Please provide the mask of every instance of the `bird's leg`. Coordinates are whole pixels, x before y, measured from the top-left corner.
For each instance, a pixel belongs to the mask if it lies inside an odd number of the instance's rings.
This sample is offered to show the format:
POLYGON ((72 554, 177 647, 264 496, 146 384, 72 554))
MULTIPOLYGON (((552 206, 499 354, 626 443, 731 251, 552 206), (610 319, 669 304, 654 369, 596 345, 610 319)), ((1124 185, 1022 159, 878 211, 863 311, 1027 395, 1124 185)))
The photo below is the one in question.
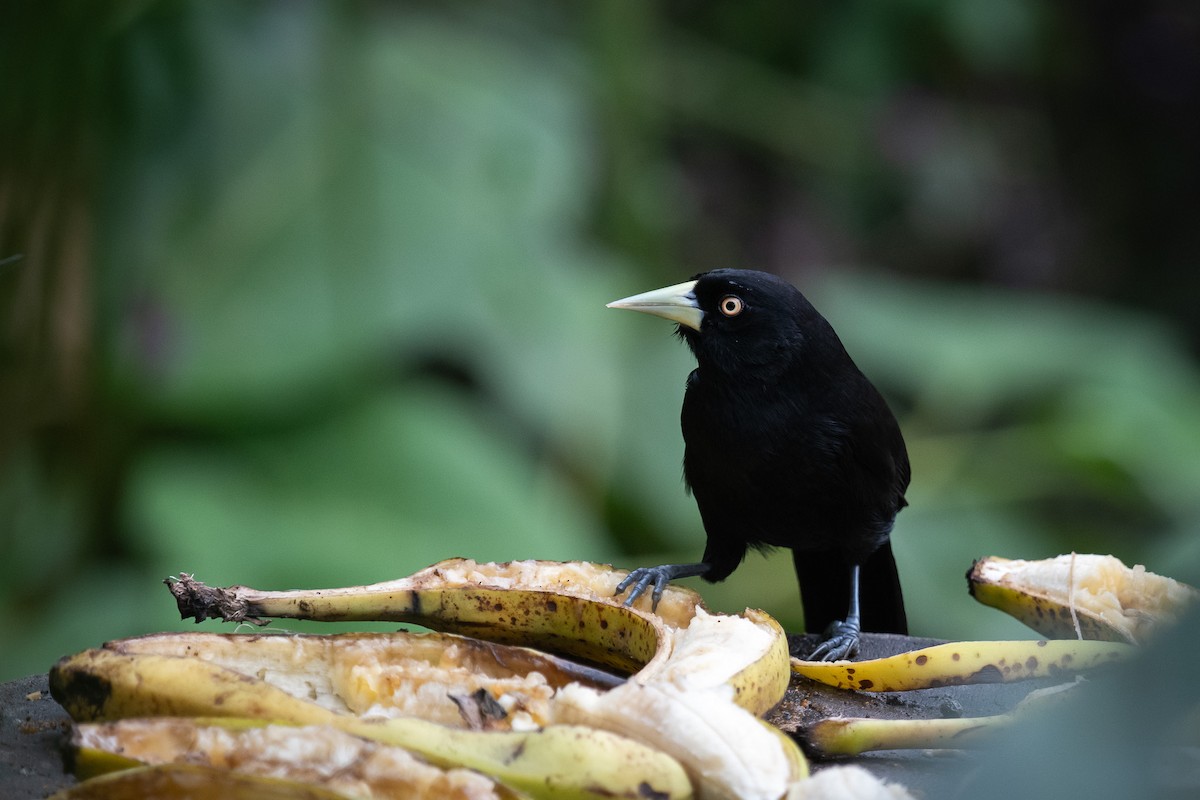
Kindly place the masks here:
POLYGON ((652 597, 652 610, 656 609, 665 588, 669 582, 678 578, 691 577, 703 575, 711 569, 709 564, 701 562, 689 564, 673 564, 633 569, 617 586, 613 596, 619 595, 630 587, 629 594, 623 605, 631 606, 648 587, 653 586, 652 597))
POLYGON ((832 623, 826 631, 824 641, 808 656, 811 661, 837 661, 851 658, 858 652, 861 631, 860 620, 859 595, 859 566, 854 564, 851 568, 851 586, 849 610, 845 620, 832 623))

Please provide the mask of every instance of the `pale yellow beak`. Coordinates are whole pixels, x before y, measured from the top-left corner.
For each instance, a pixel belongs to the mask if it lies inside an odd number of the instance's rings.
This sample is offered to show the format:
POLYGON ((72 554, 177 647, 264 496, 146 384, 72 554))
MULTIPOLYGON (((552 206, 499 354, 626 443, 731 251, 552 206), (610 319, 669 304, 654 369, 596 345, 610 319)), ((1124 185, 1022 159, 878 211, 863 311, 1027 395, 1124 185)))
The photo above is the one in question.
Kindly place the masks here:
POLYGON ((633 310, 659 316, 699 331, 703 315, 693 292, 696 282, 695 280, 635 295, 608 303, 607 307, 633 310))

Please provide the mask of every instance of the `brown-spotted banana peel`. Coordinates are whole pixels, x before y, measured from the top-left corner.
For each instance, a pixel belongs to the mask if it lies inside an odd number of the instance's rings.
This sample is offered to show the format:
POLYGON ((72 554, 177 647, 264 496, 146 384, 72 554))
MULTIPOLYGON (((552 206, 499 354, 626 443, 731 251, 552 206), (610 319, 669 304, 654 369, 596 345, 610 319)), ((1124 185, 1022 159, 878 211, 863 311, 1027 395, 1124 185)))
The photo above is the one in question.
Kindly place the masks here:
POLYGON ((600 798, 605 797, 640 798, 650 790, 670 798, 691 796, 690 782, 676 761, 654 749, 608 732, 590 727, 551 725, 537 731, 489 732, 456 729, 414 717, 370 719, 334 711, 290 693, 261 679, 197 658, 141 653, 124 653, 100 647, 63 659, 50 671, 51 693, 76 721, 103 721, 144 716, 233 717, 271 720, 294 725, 326 725, 349 734, 409 750, 439 767, 472 769, 534 797, 600 798))
POLYGON ((161 633, 110 642, 103 649, 127 655, 154 655, 196 659, 254 677, 335 712, 372 717, 416 716, 450 726, 465 727, 463 701, 481 690, 504 711, 489 720, 489 728, 531 730, 548 724, 554 691, 574 681, 603 688, 620 682, 614 676, 527 648, 492 643, 452 634, 395 632, 312 635, 188 633, 161 633))
POLYGON ((749 611, 739 616, 708 615, 695 592, 670 585, 652 614, 646 597, 628 609, 615 596, 615 588, 626 573, 593 564, 528 561, 491 565, 453 558, 401 580, 357 588, 314 591, 263 592, 245 587, 214 589, 185 578, 171 586, 184 616, 242 621, 272 616, 330 620, 398 620, 499 640, 546 648, 636 674, 622 687, 603 693, 579 684, 559 689, 553 703, 555 719, 606 728, 672 754, 684 764, 700 797, 778 797, 808 770, 793 741, 776 735, 756 718, 781 700, 790 678, 786 637, 777 623, 763 612, 749 611))
MULTIPOLYGON (((540 562, 484 564, 459 559, 443 562, 405 579, 364 587, 314 591, 262 592, 245 587, 214 589, 186 578, 171 585, 185 616, 248 620, 270 616, 334 620, 396 620, 550 649, 637 674, 590 716, 574 717, 592 696, 608 697, 580 682, 557 687, 550 714, 556 722, 543 728, 536 739, 553 739, 564 731, 589 731, 606 727, 615 741, 638 740, 655 755, 686 767, 691 784, 685 790, 703 797, 778 797, 807 770, 796 745, 755 718, 780 700, 790 678, 785 636, 773 619, 757 611, 733 618, 707 614, 694 593, 671 586, 653 614, 646 608, 625 608, 612 595, 624 573, 595 565, 540 562), (680 746, 689 736, 701 737, 702 725, 707 725, 708 748, 680 746), (764 765, 752 784, 745 781, 747 762, 764 765)), ((468 766, 532 794, 553 784, 556 790, 567 790, 537 770, 570 771, 554 780, 575 780, 575 788, 623 796, 629 791, 679 793, 675 781, 636 780, 638 766, 622 767, 615 757, 571 765, 568 753, 597 752, 594 741, 572 749, 562 742, 519 747, 415 730, 422 720, 394 719, 368 722, 289 694, 260 680, 252 659, 233 670, 173 651, 169 656, 91 651, 89 663, 59 663, 56 696, 84 720, 139 714, 238 715, 335 726, 342 730, 409 747, 435 763, 468 766), (109 692, 102 710, 87 707, 87 680, 108 670, 110 683, 122 681, 121 674, 139 673, 141 688, 109 692), (558 756, 537 761, 536 778, 513 776, 499 770, 516 754, 529 763, 533 750, 558 756), (194 685, 207 682, 224 688, 198 700, 194 685), (156 701, 147 700, 147 671, 161 690, 156 701), (189 679, 180 677, 189 669, 196 673, 189 679), (155 657, 175 664, 148 662, 155 657)), ((272 668, 261 672, 270 682, 272 668)), ((298 684, 303 698, 308 684, 298 684)))
POLYGON ((190 764, 231 770, 244 775, 278 778, 327 789, 344 796, 367 800, 400 797, 422 800, 512 800, 519 795, 476 772, 463 769, 443 769, 430 764, 403 749, 360 738, 328 726, 289 726, 258 720, 155 717, 76 725, 70 740, 75 775, 82 778, 142 765, 190 764))
POLYGON ((1058 676, 1065 678, 1111 663, 1133 653, 1131 645, 1108 642, 1052 640, 959 642, 943 644, 878 659, 855 662, 814 662, 792 659, 792 670, 797 674, 834 687, 872 692, 889 692, 968 684, 1005 682, 1058 676))
POLYGON ((1012 560, 992 556, 976 561, 967 575, 970 592, 980 602, 1005 611, 1043 635, 1052 638, 1075 638, 1140 643, 1157 627, 1171 622, 1200 595, 1195 589, 1172 579, 1149 572, 1139 565, 1130 568, 1112 555, 1068 554, 1045 560, 1012 560))
MULTIPOLYGON (((186 576, 167 582, 184 617, 262 622, 267 616, 325 621, 393 621, 408 622, 488 640, 558 652, 629 674, 657 670, 656 664, 670 656, 673 633, 686 628, 703 604, 698 594, 682 587, 668 586, 654 612, 649 611, 650 599, 641 597, 632 609, 624 606, 613 593, 626 572, 587 562, 525 561, 483 564, 469 559, 450 559, 398 580, 358 587, 317 590, 262 591, 243 586, 220 588, 206 586, 186 576)), ((735 702, 758 716, 768 711, 785 695, 788 681, 785 635, 775 624, 771 650, 730 659, 729 665, 737 665, 726 680, 734 689, 735 702)), ((767 614, 755 612, 761 621, 767 614)))
POLYGON ((517 644, 563 654, 626 673, 638 672, 658 653, 666 654, 662 639, 667 628, 685 627, 702 601, 696 592, 670 585, 653 614, 648 596, 627 608, 613 598, 616 585, 626 573, 606 566, 583 562, 522 561, 503 563, 479 563, 469 559, 449 559, 401 579, 363 586, 316 590, 262 591, 243 586, 217 588, 198 583, 186 574, 168 583, 184 618, 263 623, 267 617, 333 621, 387 621, 406 622, 492 641, 517 644))

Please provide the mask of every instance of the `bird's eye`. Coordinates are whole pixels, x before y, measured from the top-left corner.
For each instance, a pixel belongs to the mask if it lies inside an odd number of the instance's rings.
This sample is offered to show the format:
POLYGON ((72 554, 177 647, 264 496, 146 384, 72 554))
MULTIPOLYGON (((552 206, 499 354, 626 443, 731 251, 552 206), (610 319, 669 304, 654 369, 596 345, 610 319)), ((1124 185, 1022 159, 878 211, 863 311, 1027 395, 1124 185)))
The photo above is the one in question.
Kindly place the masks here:
POLYGON ((735 295, 727 295, 722 297, 718 304, 718 308, 722 314, 728 317, 736 316, 742 312, 744 308, 744 303, 741 298, 735 295))

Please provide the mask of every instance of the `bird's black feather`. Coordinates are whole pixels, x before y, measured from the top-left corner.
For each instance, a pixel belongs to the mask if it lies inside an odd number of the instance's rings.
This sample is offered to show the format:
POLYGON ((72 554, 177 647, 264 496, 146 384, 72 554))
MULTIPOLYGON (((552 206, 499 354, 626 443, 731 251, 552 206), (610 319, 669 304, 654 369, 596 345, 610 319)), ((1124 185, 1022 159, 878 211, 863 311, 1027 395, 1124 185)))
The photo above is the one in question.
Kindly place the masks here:
POLYGON ((802 590, 807 630, 816 631, 848 615, 852 568, 859 567, 861 612, 864 630, 907 632, 903 601, 889 539, 896 514, 904 505, 911 470, 901 431, 885 400, 850 358, 832 327, 796 288, 771 274, 744 270, 718 270, 697 276, 689 301, 703 312, 698 330, 681 323, 677 330, 698 360, 687 382, 681 417, 685 445, 684 475, 701 513, 708 540, 701 565, 676 565, 667 575, 702 574, 707 581, 720 581, 734 571, 750 548, 791 548, 802 590))

